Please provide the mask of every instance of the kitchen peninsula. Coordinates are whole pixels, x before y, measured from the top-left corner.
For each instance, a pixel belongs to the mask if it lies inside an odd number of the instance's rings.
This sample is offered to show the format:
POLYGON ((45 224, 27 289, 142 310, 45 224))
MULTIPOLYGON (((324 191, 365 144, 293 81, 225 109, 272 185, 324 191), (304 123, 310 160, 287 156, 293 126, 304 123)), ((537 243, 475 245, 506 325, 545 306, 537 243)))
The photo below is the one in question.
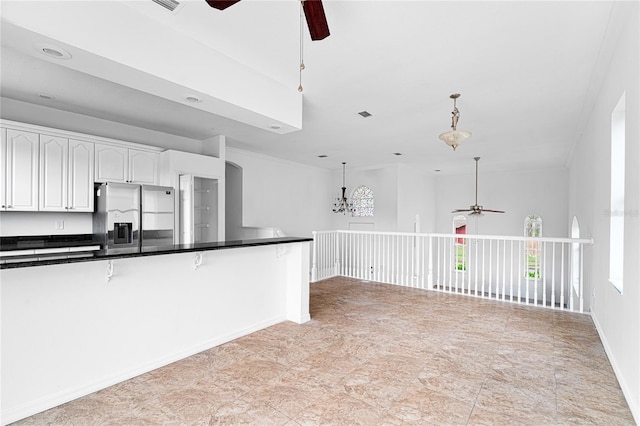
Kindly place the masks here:
POLYGON ((286 320, 302 324, 309 320, 309 238, 273 238, 268 239, 177 245, 115 255, 99 250, 80 256, 29 259, 0 265, 0 288, 2 347, 1 382, 2 394, 2 424, 6 424, 98 390, 247 334, 286 320))

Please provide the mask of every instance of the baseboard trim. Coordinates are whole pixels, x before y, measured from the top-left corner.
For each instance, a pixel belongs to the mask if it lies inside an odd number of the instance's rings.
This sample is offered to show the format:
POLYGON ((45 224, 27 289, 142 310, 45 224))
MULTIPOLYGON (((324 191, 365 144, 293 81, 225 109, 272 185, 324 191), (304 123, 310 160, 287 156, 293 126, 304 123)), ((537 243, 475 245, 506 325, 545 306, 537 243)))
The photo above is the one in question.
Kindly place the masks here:
POLYGON ((613 369, 622 391, 628 405, 636 423, 636 424, 640 424, 640 406, 638 405, 638 401, 633 400, 630 388, 625 381, 621 371, 617 364, 615 359, 612 355, 613 353, 600 324, 599 323, 596 315, 591 311, 590 315, 593 321, 610 363, 613 369))
POLYGON ((2 417, 0 424, 6 425, 90 394, 180 360, 236 339, 287 320, 285 316, 279 316, 252 325, 248 327, 220 336, 211 339, 194 346, 168 355, 134 367, 120 373, 86 385, 72 389, 68 389, 11 409, 1 411, 2 417))

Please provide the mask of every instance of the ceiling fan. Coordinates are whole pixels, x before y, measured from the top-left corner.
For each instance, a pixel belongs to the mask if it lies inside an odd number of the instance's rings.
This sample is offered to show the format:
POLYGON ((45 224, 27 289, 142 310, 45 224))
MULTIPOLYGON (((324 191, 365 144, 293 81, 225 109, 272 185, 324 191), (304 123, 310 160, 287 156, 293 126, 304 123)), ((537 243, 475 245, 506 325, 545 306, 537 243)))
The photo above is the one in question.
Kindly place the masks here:
POLYGON ((457 209, 452 211, 452 213, 466 213, 470 215, 481 215, 485 212, 500 213, 505 213, 505 211, 498 210, 484 209, 483 206, 478 205, 478 162, 481 157, 473 157, 476 162, 475 192, 475 204, 469 207, 469 209, 457 209))
MULTIPOLYGON (((321 0, 301 0, 304 12, 311 37, 312 40, 321 40, 330 35, 329 29, 321 0)), ((219 10, 223 10, 231 6, 240 1, 241 0, 205 0, 210 6, 219 10)))

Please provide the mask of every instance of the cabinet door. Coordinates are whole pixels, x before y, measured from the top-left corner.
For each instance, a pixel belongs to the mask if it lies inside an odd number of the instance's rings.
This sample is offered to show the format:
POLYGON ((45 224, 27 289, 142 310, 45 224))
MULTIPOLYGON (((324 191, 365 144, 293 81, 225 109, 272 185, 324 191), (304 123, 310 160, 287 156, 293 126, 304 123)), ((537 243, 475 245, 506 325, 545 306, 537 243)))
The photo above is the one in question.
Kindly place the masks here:
POLYGON ((128 149, 109 145, 95 144, 95 181, 102 182, 128 182, 128 159, 128 149))
POLYGON ((6 194, 6 186, 7 164, 7 155, 6 157, 7 150, 6 129, 0 127, 0 211, 6 210, 7 201, 6 194))
POLYGON ((86 142, 70 139, 69 144, 68 183, 69 181, 68 194, 68 203, 69 211, 78 212, 92 212, 94 208, 94 196, 93 192, 94 176, 94 143, 86 142))
POLYGON ((158 172, 159 154, 154 152, 142 151, 131 149, 129 151, 129 162, 130 166, 129 181, 134 183, 143 184, 158 184, 158 172))
POLYGON ((68 139, 50 136, 41 134, 39 138, 40 140, 40 168, 39 191, 39 211, 66 211, 68 207, 67 199, 68 185, 68 150, 69 146, 68 139))
POLYGON ((38 178, 39 162, 39 135, 35 133, 20 131, 11 129, 7 129, 7 167, 6 186, 7 210, 12 211, 38 211, 38 188, 39 182, 38 178))

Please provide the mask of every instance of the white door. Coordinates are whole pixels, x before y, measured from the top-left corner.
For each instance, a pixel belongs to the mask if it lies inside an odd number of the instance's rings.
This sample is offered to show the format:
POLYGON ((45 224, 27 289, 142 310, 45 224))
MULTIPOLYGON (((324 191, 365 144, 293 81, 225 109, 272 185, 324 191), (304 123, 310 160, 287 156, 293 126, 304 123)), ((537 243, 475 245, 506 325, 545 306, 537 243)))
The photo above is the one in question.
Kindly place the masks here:
POLYGON ((68 208, 67 198, 68 184, 68 139, 40 134, 40 167, 39 190, 39 211, 66 211, 68 208))
POLYGON ((79 212, 92 212, 94 208, 94 195, 93 191, 94 177, 94 143, 86 142, 70 139, 69 144, 68 179, 68 206, 70 211, 79 212))
POLYGON ((6 186, 7 210, 12 211, 38 211, 39 159, 39 136, 37 133, 25 132, 11 129, 7 129, 7 151, 6 186))
POLYGON ((143 184, 158 185, 158 170, 159 154, 154 152, 142 151, 131 149, 129 151, 129 182, 143 184))
POLYGON ((128 180, 129 159, 128 154, 128 149, 109 145, 95 144, 95 181, 100 182, 119 182, 126 183, 128 180))

